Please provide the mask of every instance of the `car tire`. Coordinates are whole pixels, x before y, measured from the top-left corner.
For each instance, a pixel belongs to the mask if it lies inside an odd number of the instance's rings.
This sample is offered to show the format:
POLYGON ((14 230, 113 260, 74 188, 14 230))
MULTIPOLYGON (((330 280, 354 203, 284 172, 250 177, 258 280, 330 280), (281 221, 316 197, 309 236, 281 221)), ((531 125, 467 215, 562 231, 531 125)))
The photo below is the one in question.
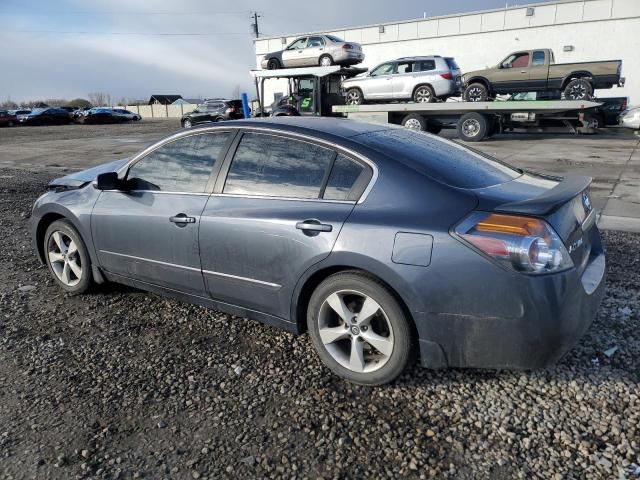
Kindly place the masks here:
POLYGON ((270 58, 267 64, 267 69, 270 70, 276 70, 281 68, 281 66, 279 60, 275 58, 270 58))
POLYGON ((587 123, 589 128, 593 128, 593 129, 597 130, 604 127, 604 120, 602 116, 597 114, 595 115, 587 115, 585 116, 585 120, 587 123))
POLYGON ((433 88, 429 85, 421 85, 416 88, 413 93, 412 98, 414 102, 419 103, 431 103, 436 100, 435 95, 433 88))
POLYGON ((566 86, 564 90, 564 96, 566 100, 589 100, 593 98, 593 86, 590 81, 584 78, 579 78, 570 81, 566 86))
POLYGON ((319 66, 326 67, 334 65, 334 61, 332 57, 329 55, 324 55, 320 56, 319 61, 319 66))
POLYGON ((45 233, 43 241, 43 250, 47 265, 56 283, 65 291, 72 294, 81 294, 90 289, 93 284, 91 261, 87 248, 79 233, 67 219, 61 219, 50 224, 45 233))
POLYGON ((463 95, 463 100, 470 102, 483 102, 488 100, 489 93, 487 88, 484 84, 480 83, 472 83, 465 88, 463 95))
POLYGON ((347 90, 346 95, 346 105, 360 105, 364 103, 364 99, 363 94, 361 90, 357 88, 352 88, 347 90))
POLYGON ((409 319, 404 310, 391 290, 379 280, 366 274, 354 271, 347 271, 332 275, 319 284, 311 296, 307 312, 307 325, 312 342, 321 360, 332 372, 351 382, 362 385, 382 385, 393 381, 402 373, 411 358, 413 337, 409 319), (363 312, 365 307, 367 318, 359 320, 358 315, 363 312))
POLYGON ((427 128, 427 122, 425 118, 421 115, 417 114, 408 114, 402 119, 401 124, 404 127, 410 130, 419 131, 425 131, 427 128))
POLYGON ((471 112, 462 116, 458 122, 457 129, 458 137, 462 140, 468 142, 477 142, 482 140, 486 137, 489 130, 489 120, 483 115, 476 112, 471 112))
POLYGON ((184 119, 182 123, 183 128, 189 128, 193 126, 193 124, 191 120, 189 119, 184 119))

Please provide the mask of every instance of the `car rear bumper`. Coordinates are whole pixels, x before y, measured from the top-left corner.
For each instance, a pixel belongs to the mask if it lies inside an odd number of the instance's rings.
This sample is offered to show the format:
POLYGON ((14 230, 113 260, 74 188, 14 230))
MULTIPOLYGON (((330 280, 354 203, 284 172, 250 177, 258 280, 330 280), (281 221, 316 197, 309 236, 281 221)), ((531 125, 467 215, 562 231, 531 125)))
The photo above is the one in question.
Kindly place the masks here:
POLYGON ((508 369, 535 369, 555 363, 577 344, 592 323, 604 293, 605 283, 605 255, 601 252, 593 256, 579 278, 575 269, 557 274, 535 277, 527 277, 524 290, 520 291, 522 315, 514 318, 438 313, 414 313, 419 335, 421 362, 427 368, 462 367, 508 369))
POLYGON ((343 64, 354 64, 361 63, 365 57, 364 53, 346 49, 342 49, 335 53, 333 59, 334 63, 343 64))

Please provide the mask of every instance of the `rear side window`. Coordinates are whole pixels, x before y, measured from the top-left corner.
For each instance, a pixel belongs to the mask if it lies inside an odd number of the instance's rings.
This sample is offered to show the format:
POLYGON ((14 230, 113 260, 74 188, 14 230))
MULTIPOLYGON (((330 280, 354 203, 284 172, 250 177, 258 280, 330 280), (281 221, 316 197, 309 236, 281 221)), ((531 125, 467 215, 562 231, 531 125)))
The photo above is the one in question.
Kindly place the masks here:
POLYGON ((132 188, 138 190, 146 190, 197 193, 204 193, 213 167, 221 154, 229 136, 226 132, 193 135, 187 136, 164 145, 151 152, 131 167, 126 177, 133 183, 132 188))
POLYGON ((365 167, 340 154, 336 158, 332 168, 323 197, 324 199, 333 200, 346 200, 350 199, 353 189, 361 175, 365 172, 365 167))
POLYGON ((416 63, 416 71, 426 71, 435 70, 435 61, 433 60, 422 60, 417 62, 416 63))
POLYGON ((458 70, 459 68, 454 58, 445 58, 445 61, 450 70, 458 70))
POLYGON ((544 65, 545 63, 545 55, 544 51, 534 51, 533 53, 532 60, 532 64, 533 66, 540 65, 544 65))
POLYGON ((520 176, 522 172, 494 158, 459 145, 451 141, 417 132, 413 132, 405 129, 395 128, 360 135, 356 137, 358 141, 395 159, 419 171, 437 181, 454 187, 471 189, 480 188, 496 185, 510 181, 520 176))
POLYGON ((335 155, 333 151, 316 145, 287 138, 261 134, 245 133, 242 138, 231 164, 224 187, 223 193, 311 199, 319 197, 326 174, 335 155))

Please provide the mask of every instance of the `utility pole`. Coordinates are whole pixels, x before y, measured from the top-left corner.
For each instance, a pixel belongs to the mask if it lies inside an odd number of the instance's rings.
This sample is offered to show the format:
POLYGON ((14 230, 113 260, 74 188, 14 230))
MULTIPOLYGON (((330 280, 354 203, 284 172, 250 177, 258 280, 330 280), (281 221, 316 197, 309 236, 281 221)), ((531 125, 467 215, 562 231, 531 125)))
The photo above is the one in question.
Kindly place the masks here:
POLYGON ((252 17, 254 21, 251 26, 253 30, 255 37, 258 38, 260 33, 259 30, 258 18, 262 18, 260 14, 259 16, 257 12, 254 12, 252 17))

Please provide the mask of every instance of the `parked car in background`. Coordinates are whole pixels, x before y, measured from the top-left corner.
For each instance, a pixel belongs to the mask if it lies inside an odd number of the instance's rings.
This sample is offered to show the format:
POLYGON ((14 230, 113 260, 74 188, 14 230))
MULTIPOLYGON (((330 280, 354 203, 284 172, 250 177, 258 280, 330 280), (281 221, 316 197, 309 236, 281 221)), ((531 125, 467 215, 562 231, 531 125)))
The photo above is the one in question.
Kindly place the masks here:
POLYGON ((15 109, 17 110, 12 110, 9 112, 16 116, 18 121, 20 121, 23 117, 28 115, 31 113, 31 109, 15 109))
POLYGON ((636 130, 640 130, 640 107, 635 107, 627 110, 620 115, 619 120, 619 124, 624 127, 629 128, 636 130))
POLYGON ((486 101, 496 95, 520 92, 557 90, 563 92, 565 98, 569 100, 591 99, 595 89, 609 89, 616 85, 624 85, 624 80, 621 76, 622 60, 617 60, 555 64, 553 51, 549 49, 539 49, 511 53, 495 67, 466 73, 462 77, 465 88, 463 98, 467 101, 486 101))
POLYGON ((112 110, 114 114, 122 117, 127 120, 135 121, 139 121, 142 117, 138 114, 121 108, 113 108, 112 110))
POLYGON ((368 72, 343 81, 342 86, 346 93, 346 103, 356 105, 369 101, 410 100, 417 102, 432 102, 445 99, 459 94, 460 86, 460 70, 453 57, 433 56, 405 57, 383 63, 373 68, 368 72))
POLYGON ((44 108, 32 110, 30 114, 21 117, 19 121, 23 125, 63 125, 72 123, 73 119, 66 110, 59 108, 44 108))
POLYGON ((317 35, 297 38, 282 51, 269 53, 263 56, 261 63, 262 69, 274 69, 296 67, 301 67, 341 65, 354 65, 362 62, 365 57, 360 44, 352 42, 347 42, 333 35, 317 35))
POLYGON ((214 100, 209 100, 202 104, 197 106, 194 110, 183 115, 181 119, 181 123, 184 128, 189 128, 194 125, 204 123, 240 119, 244 117, 243 113, 241 100, 228 100, 216 99, 214 100))
POLYGON ((18 122, 16 115, 15 115, 10 112, 6 110, 0 110, 0 127, 11 127, 17 124, 18 122))
POLYGON ((92 108, 86 112, 85 112, 84 116, 79 117, 80 123, 89 124, 103 124, 122 123, 128 121, 125 117, 117 114, 110 108, 92 108))
MULTIPOLYGON (((576 344, 592 322, 605 290, 605 255, 588 191, 590 177, 555 178, 523 172, 491 157, 442 138, 397 127, 324 118, 282 117, 232 122, 184 130, 162 140, 129 159, 109 163, 50 182, 50 190, 35 202, 30 221, 37 254, 61 289, 74 295, 86 292, 94 282, 114 281, 260 321, 297 333, 307 331, 321 360, 336 374, 357 384, 375 385, 391 382, 401 374, 417 346, 422 364, 428 367, 538 368, 557 361, 576 344)), ((259 341, 258 327, 244 342, 259 341)))

